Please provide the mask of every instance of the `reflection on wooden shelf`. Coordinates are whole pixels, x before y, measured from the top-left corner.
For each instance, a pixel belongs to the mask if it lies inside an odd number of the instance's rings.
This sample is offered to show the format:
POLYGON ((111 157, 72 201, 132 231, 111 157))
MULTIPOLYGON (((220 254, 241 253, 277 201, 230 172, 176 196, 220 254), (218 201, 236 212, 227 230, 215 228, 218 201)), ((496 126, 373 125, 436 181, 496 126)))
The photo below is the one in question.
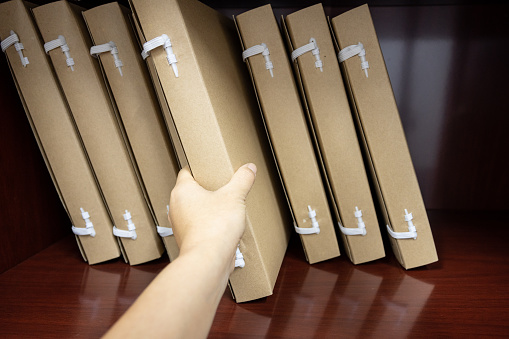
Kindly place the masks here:
MULTIPOLYGON (((368 337, 372 336, 411 337, 424 333, 428 336, 454 334, 459 336, 506 335, 509 331, 506 312, 509 305, 509 258, 506 253, 509 236, 505 213, 444 212, 429 211, 440 261, 426 267, 406 271, 402 269, 390 251, 385 259, 355 266, 344 256, 312 265, 307 264, 298 237, 293 237, 272 296, 246 303, 236 304, 227 289, 223 296, 211 329, 210 338, 266 337, 368 337), (493 234, 483 240, 478 237, 478 229, 491 229, 493 234)), ((73 237, 68 237, 36 255, 0 276, 0 337, 11 335, 45 337, 49 336, 70 337, 74 336, 97 337, 103 334, 127 309, 143 290, 168 263, 168 259, 164 258, 143 265, 132 267, 119 260, 93 266, 84 263, 76 250, 73 237)))

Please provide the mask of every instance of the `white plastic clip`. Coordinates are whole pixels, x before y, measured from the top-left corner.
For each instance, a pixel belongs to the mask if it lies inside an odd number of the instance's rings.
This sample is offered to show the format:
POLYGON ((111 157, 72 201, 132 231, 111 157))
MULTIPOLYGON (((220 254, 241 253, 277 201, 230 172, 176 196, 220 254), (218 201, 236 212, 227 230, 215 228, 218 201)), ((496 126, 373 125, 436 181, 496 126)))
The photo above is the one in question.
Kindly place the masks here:
POLYGON ((165 237, 173 235, 173 232, 172 228, 167 227, 157 226, 157 231, 158 233, 161 237, 165 237))
POLYGON ((356 55, 360 56, 361 64, 361 69, 364 70, 366 77, 368 77, 368 71, 369 65, 365 58, 366 52, 362 43, 360 42, 359 41, 358 45, 351 45, 344 48, 338 53, 338 59, 340 63, 341 63, 350 58, 356 55))
POLYGON ((239 267, 241 268, 245 267, 245 263, 243 255, 240 251, 239 246, 238 246, 236 250, 235 259, 235 267, 239 267))
POLYGON ((116 45, 113 41, 101 45, 93 46, 90 49, 90 54, 95 57, 98 57, 98 53, 99 54, 107 52, 110 52, 114 59, 114 63, 116 68, 118 68, 119 71, 121 76, 123 76, 122 70, 123 64, 118 55, 118 49, 116 45))
POLYGON ((308 215, 311 221, 312 225, 312 227, 308 228, 297 227, 297 226, 294 222, 294 228, 296 232, 296 233, 304 235, 311 234, 319 234, 320 232, 319 224, 316 218, 316 211, 311 209, 311 208, 308 204, 308 215))
POLYGON ((48 42, 44 44, 44 49, 47 54, 52 50, 56 48, 60 47, 63 53, 65 54, 66 58, 66 62, 67 66, 71 68, 72 71, 74 71, 74 67, 73 67, 75 64, 73 59, 70 55, 69 48, 64 37, 65 36, 59 35, 57 39, 48 42))
POLYGON ((262 43, 263 44, 253 46, 243 51, 242 55, 243 59, 244 63, 245 62, 247 58, 251 57, 258 54, 262 54, 265 60, 265 66, 267 70, 269 70, 272 78, 273 76, 273 69, 274 67, 271 61, 269 56, 270 54, 269 50, 266 44, 262 43))
POLYGON ((121 230, 113 226, 113 234, 118 237, 132 238, 131 239, 135 240, 137 237, 135 224, 132 222, 132 218, 131 215, 128 210, 125 210, 126 214, 123 214, 124 220, 128 221, 127 222, 127 226, 128 230, 121 230))
POLYGON ((319 68, 322 73, 323 71, 323 64, 320 58, 320 54, 318 46, 315 39, 311 38, 309 43, 294 50, 291 54, 292 62, 294 62, 297 58, 306 53, 310 51, 312 52, 312 55, 314 55, 316 60, 315 61, 315 68, 319 68))
POLYGON ((1 42, 1 48, 3 52, 5 52, 7 48, 13 45, 18 53, 20 57, 23 67, 26 67, 29 63, 28 58, 24 56, 22 51, 24 47, 22 43, 20 43, 18 35, 13 31, 11 30, 9 36, 1 42))
POLYGON ((351 228, 343 227, 339 222, 338 224, 340 229, 343 234, 348 235, 360 235, 365 236, 367 232, 366 233, 365 223, 363 222, 362 215, 363 215, 361 209, 360 211, 356 205, 354 215, 357 218, 358 226, 357 228, 351 228))
POLYGON ((90 220, 90 216, 88 212, 84 211, 84 209, 80 208, 82 216, 85 222, 85 228, 78 228, 73 225, 72 230, 75 235, 90 235, 91 237, 95 237, 96 233, 93 224, 90 220))
POLYGON ((416 239, 417 237, 417 233, 416 228, 412 221, 413 217, 412 213, 408 213, 407 209, 405 209, 405 214, 404 218, 408 225, 408 232, 394 232, 387 224, 387 229, 389 233, 393 238, 398 239, 416 239))
POLYGON ((172 68, 176 78, 178 75, 177 60, 173 50, 172 45, 169 37, 165 34, 162 35, 155 38, 143 44, 143 50, 141 54, 144 60, 149 56, 151 51, 156 48, 162 46, 165 50, 167 55, 167 59, 169 64, 172 68))
MULTIPOLYGON (((174 234, 172 228, 168 227, 156 226, 158 234, 162 237, 165 237, 170 236, 174 234)), ((166 208, 167 210, 167 216, 169 213, 169 206, 168 204, 166 208)))

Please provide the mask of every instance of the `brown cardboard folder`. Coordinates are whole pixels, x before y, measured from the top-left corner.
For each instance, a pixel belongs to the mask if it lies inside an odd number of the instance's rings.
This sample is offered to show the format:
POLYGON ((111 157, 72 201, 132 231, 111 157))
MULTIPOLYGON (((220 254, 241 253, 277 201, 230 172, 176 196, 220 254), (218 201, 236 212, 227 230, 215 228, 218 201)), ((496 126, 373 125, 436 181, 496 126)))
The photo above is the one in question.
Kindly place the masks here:
POLYGON ((340 254, 334 226, 314 149, 312 140, 307 127, 306 119, 285 47, 279 28, 270 4, 238 15, 235 19, 246 57, 252 50, 257 53, 245 59, 249 68, 266 128, 293 217, 309 263, 314 263, 336 257, 340 254), (311 217, 316 219, 319 227, 313 227, 311 217), (309 234, 301 234, 312 229, 317 230, 309 234))
POLYGON ((105 84, 97 60, 90 55, 91 44, 86 27, 79 9, 64 1, 58 1, 32 9, 35 19, 45 43, 54 47, 65 42, 65 46, 48 51, 86 149, 102 190, 114 223, 113 231, 119 236, 121 246, 130 264, 140 264, 160 257, 164 250, 161 240, 157 233, 154 220, 150 212, 143 189, 138 180, 135 164, 131 161, 132 156, 105 84))
POLYGON ((111 230, 113 225, 104 203, 80 137, 64 97, 45 53, 37 31, 25 5, 21 0, 16 0, 0 4, 0 39, 6 42, 9 37, 16 38, 18 46, 3 43, 13 77, 33 131, 51 176, 76 233, 83 234, 75 236, 84 258, 90 265, 119 257, 120 250, 111 230), (15 47, 19 48, 26 65, 24 66, 15 47))
POLYGON ((150 1, 132 0, 131 5, 146 42, 144 56, 153 59, 158 78, 169 106, 179 140, 183 147, 187 161, 196 180, 207 189, 214 190, 226 184, 237 169, 247 162, 254 162, 258 168, 256 181, 247 199, 247 227, 240 243, 240 251, 244 258, 245 266, 236 268, 230 277, 230 286, 237 302, 247 301, 271 295, 287 247, 291 225, 291 220, 265 133, 247 70, 240 57, 242 52, 233 21, 198 1, 160 0, 150 1))
POLYGON ((171 260, 175 259, 178 255, 178 247, 172 232, 167 213, 171 190, 175 184, 178 171, 178 166, 148 72, 147 67, 141 56, 138 43, 126 9, 121 7, 116 3, 110 3, 82 12, 95 47, 91 51, 105 52, 97 54, 114 99, 141 175, 140 179, 145 186, 148 197, 149 205, 171 260), (116 56, 110 52, 117 52, 116 56))
POLYGON ((346 59, 341 65, 353 107, 355 119, 360 131, 367 156, 372 179, 375 186, 385 223, 383 229, 387 231, 395 254, 402 266, 408 269, 428 264, 438 260, 428 218, 415 173, 382 53, 368 7, 364 5, 333 18, 332 25, 339 48, 346 59))
POLYGON ((318 4, 288 15, 283 21, 291 49, 295 57, 294 65, 301 89, 307 105, 308 112, 328 181, 333 208, 339 223, 341 234, 348 256, 354 264, 375 260, 385 256, 382 240, 367 176, 346 92, 344 87, 329 28, 322 5, 318 4))
MULTIPOLYGON (((169 106, 167 102, 152 58, 147 58, 146 61, 151 80, 166 124, 167 129, 179 167, 180 168, 189 167, 185 153, 179 138, 171 115, 169 106)), ((138 20, 131 20, 135 30, 141 50, 143 49, 143 45, 147 42, 142 32, 138 20)))

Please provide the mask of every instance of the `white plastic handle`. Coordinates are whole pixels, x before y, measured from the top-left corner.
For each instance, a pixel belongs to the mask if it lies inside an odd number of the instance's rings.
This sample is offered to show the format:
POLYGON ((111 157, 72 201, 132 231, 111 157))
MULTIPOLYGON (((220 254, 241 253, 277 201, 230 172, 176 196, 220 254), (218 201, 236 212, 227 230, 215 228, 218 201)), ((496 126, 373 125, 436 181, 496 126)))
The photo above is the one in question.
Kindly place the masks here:
POLYGON ((387 224, 386 226, 389 233, 394 239, 416 239, 417 237, 417 231, 415 226, 412 221, 413 217, 412 213, 408 213, 407 209, 405 209, 405 214, 404 218, 408 225, 408 232, 397 232, 393 231, 387 224))
POLYGON ((235 267, 239 267, 241 268, 245 267, 245 263, 243 255, 240 251, 239 247, 238 246, 236 250, 235 261, 235 267))
POLYGON ((355 210, 354 215, 357 218, 358 226, 357 228, 347 228, 343 226, 338 222, 339 227, 342 233, 346 235, 358 235, 365 236, 367 233, 362 217, 362 211, 358 209, 357 205, 355 210))
POLYGON ((357 55, 360 57, 361 63, 361 69, 364 70, 366 77, 368 77, 368 72, 369 64, 366 60, 366 52, 364 48, 364 45, 360 42, 356 45, 351 45, 344 48, 338 53, 338 59, 340 63, 341 63, 357 55))
POLYGON ((74 226, 73 224, 72 229, 72 230, 75 235, 81 235, 79 236, 89 235, 94 238, 96 234, 93 223, 91 222, 89 213, 82 208, 80 208, 83 220, 85 221, 85 228, 79 228, 74 226))
POLYGON ((20 57, 23 67, 26 67, 29 63, 28 58, 24 56, 22 51, 24 48, 23 44, 20 41, 18 36, 15 32, 11 30, 9 36, 5 39, 1 41, 0 45, 3 52, 5 52, 7 48, 13 45, 14 45, 15 48, 17 52, 20 57))
POLYGON ((167 59, 169 64, 172 68, 175 75, 178 79, 179 75, 177 65, 177 60, 175 55, 173 51, 172 44, 170 38, 165 34, 162 35, 151 40, 143 44, 143 50, 141 54, 144 60, 150 55, 150 51, 158 47, 162 46, 165 50, 167 55, 167 59))
POLYGON ((123 214, 124 220, 128 221, 127 222, 127 226, 128 230, 122 230, 115 227, 117 226, 113 226, 113 234, 118 237, 129 238, 133 239, 134 241, 137 237, 136 228, 134 223, 132 222, 132 218, 130 212, 127 210, 125 210, 125 214, 123 214))
POLYGON ((316 210, 313 210, 309 204, 308 206, 308 215, 311 221, 312 227, 307 228, 297 227, 297 225, 294 221, 294 228, 296 232, 297 233, 303 235, 315 234, 319 234, 320 232, 319 224, 316 218, 316 210))
POLYGON ((315 57, 315 68, 319 68, 322 73, 323 71, 323 64, 320 57, 320 52, 317 44, 315 39, 311 38, 309 43, 296 49, 291 53, 291 58, 293 63, 298 57, 308 52, 311 52, 315 57))
POLYGON ((294 228, 296 232, 297 233, 303 235, 315 234, 319 234, 320 232, 320 227, 302 228, 296 226, 298 225, 294 224, 294 228))
POLYGON ((265 60, 265 66, 267 70, 269 70, 272 78, 273 76, 273 69, 274 67, 270 59, 270 52, 266 44, 262 43, 263 44, 253 46, 247 49, 242 53, 243 61, 245 62, 247 58, 260 54, 262 54, 265 60))
POLYGON ((118 49, 116 45, 113 41, 101 45, 93 46, 90 49, 90 54, 95 57, 102 53, 109 52, 110 52, 114 59, 114 63, 116 68, 118 68, 119 71, 121 76, 123 76, 123 74, 122 70, 123 64, 118 55, 118 49))
POLYGON ((170 236, 174 234, 172 228, 167 227, 157 226, 157 230, 158 234, 162 237, 166 237, 170 236))
POLYGON ((75 63, 73 58, 71 58, 70 54, 70 50, 66 42, 65 36, 59 35, 57 39, 48 42, 44 44, 44 49, 47 54, 52 50, 56 48, 60 47, 63 53, 65 54, 66 58, 66 62, 67 66, 71 68, 72 71, 74 71, 74 67, 75 63))

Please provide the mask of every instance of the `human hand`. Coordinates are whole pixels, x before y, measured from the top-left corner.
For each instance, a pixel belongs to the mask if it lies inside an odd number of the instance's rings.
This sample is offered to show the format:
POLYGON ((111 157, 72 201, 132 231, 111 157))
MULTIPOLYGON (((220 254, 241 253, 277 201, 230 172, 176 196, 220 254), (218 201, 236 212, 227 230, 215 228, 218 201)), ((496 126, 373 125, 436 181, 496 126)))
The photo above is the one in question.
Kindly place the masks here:
POLYGON ((196 182, 188 169, 182 169, 179 173, 175 187, 171 194, 169 216, 180 251, 179 257, 161 271, 137 300, 110 330, 105 336, 110 338, 131 337, 143 337, 150 333, 152 337, 205 338, 211 326, 219 302, 224 293, 228 278, 234 268, 234 256, 236 248, 244 232, 246 225, 246 211, 245 200, 255 180, 256 168, 255 164, 246 164, 237 170, 228 184, 213 192, 205 189, 196 182))
POLYGON ((218 258, 222 261, 230 263, 233 270, 234 255, 236 248, 244 232, 246 225, 246 212, 245 200, 254 182, 257 170, 255 164, 246 164, 238 169, 228 184, 215 191, 209 191, 200 186, 194 179, 186 167, 179 172, 175 187, 171 193, 169 216, 180 251, 181 255, 187 252, 199 250, 209 258, 218 258))

